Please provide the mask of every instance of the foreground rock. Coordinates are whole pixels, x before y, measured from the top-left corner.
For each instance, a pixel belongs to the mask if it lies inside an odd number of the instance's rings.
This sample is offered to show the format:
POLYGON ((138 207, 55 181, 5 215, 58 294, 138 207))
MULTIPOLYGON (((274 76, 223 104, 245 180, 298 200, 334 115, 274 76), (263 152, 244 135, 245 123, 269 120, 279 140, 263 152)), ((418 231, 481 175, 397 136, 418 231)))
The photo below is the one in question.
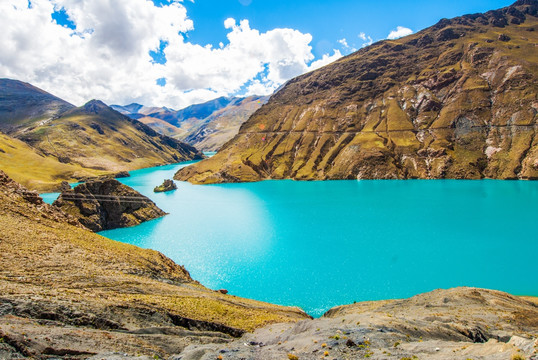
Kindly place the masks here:
POLYGON ((58 208, 44 203, 37 194, 29 191, 13 181, 0 171, 0 252, 1 256, 0 277, 0 359, 22 358, 47 359, 83 359, 98 354, 120 353, 133 357, 141 355, 153 358, 165 358, 181 352, 187 345, 229 342, 246 331, 250 331, 268 324, 307 319, 307 315, 298 309, 282 307, 223 294, 207 289, 192 279, 186 270, 158 252, 112 241, 87 230, 75 219, 58 208))
POLYGON ((80 222, 89 229, 95 232, 111 229, 134 226, 146 221, 158 218, 167 214, 156 206, 154 202, 133 189, 113 179, 107 179, 105 180, 88 182, 80 185, 71 190, 63 191, 53 205, 60 208, 65 212, 79 219, 80 222))
POLYGON ((538 179, 538 58, 535 54, 538 40, 538 0, 519 0, 513 5, 503 9, 443 20, 429 28, 401 39, 381 41, 315 71, 291 80, 243 124, 238 134, 221 148, 214 157, 182 169, 176 174, 175 179, 199 183, 254 181, 266 179, 408 179, 413 178, 436 179, 477 179, 481 178, 512 179, 538 179))
POLYGON ((466 359, 508 360, 519 354, 522 359, 538 359, 538 300, 518 298, 502 292, 475 288, 457 288, 448 290, 438 290, 413 297, 409 299, 361 303, 332 309, 319 319, 290 324, 270 325, 231 343, 189 346, 182 354, 181 359, 216 359, 219 355, 226 359, 283 359, 296 357, 300 359, 359 359, 366 358, 382 360, 423 359, 443 360, 466 359))
POLYGON ((172 191, 177 189, 177 185, 175 184, 173 180, 167 179, 161 184, 161 185, 154 188, 154 192, 158 193, 159 192, 165 192, 172 191))

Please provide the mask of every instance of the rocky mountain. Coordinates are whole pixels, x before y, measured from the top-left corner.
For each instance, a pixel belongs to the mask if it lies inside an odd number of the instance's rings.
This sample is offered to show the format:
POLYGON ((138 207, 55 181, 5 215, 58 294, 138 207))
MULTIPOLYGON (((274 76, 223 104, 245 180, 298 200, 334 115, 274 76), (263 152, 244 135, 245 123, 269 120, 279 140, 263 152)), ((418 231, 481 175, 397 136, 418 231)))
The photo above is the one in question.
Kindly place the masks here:
POLYGON ((75 106, 67 102, 27 83, 6 79, 0 79, 0 130, 7 132, 13 131, 18 128, 33 123, 44 123, 75 106))
POLYGON ((179 353, 188 345, 229 342, 245 332, 273 323, 296 321, 310 318, 299 309, 278 306, 225 294, 208 289, 193 280, 187 270, 158 252, 109 240, 85 229, 78 221, 58 208, 44 203, 37 193, 29 191, 9 178, 0 170, 0 250, 2 262, 0 269, 0 359, 30 358, 35 359, 84 359, 100 353, 118 353, 155 359, 179 353))
POLYGON ((438 179, 442 178, 465 179, 493 178, 498 179, 538 179, 538 140, 537 136, 538 88, 538 2, 534 0, 519 0, 511 6, 499 10, 442 20, 431 27, 402 39, 381 41, 318 70, 292 79, 244 124, 237 135, 222 148, 216 156, 181 170, 175 179, 201 183, 248 181, 291 178, 303 180, 322 179, 438 179))
POLYGON ((269 97, 252 96, 245 98, 236 98, 229 104, 225 107, 214 112, 203 120, 203 124, 190 131, 188 135, 181 139, 186 142, 205 151, 218 151, 221 147, 238 133, 241 125, 257 110, 268 101, 269 97))
POLYGON ((232 97, 222 97, 200 104, 196 104, 177 111, 169 108, 146 107, 139 104, 131 104, 126 106, 112 105, 114 109, 131 118, 139 120, 152 128, 159 133, 179 139, 188 143, 203 151, 215 151, 239 132, 239 127, 259 108, 268 101, 268 97, 256 96, 251 96, 246 98, 232 97))
MULTIPOLYGON (((11 137, 22 141, 32 148, 34 153, 51 161, 56 161, 56 166, 49 166, 47 173, 33 181, 23 172, 14 172, 15 168, 9 163, 1 163, 0 167, 30 186, 35 184, 41 190, 49 190, 64 180, 87 176, 91 174, 124 171, 176 162, 203 158, 203 154, 191 146, 158 133, 142 123, 121 114, 97 100, 93 100, 81 107, 75 107, 58 99, 51 95, 30 85, 13 80, 4 79, 0 84, 2 97, 0 97, 0 129, 11 137), (48 183, 49 178, 56 179, 55 185, 48 183)), ((39 169, 26 169, 30 172, 38 173, 39 169)))
POLYGON ((101 180, 87 182, 77 186, 73 189, 63 191, 53 205, 60 208, 66 213, 78 219, 81 224, 95 232, 117 228, 134 226, 146 221, 158 218, 167 214, 157 207, 155 203, 135 190, 114 179, 101 180))

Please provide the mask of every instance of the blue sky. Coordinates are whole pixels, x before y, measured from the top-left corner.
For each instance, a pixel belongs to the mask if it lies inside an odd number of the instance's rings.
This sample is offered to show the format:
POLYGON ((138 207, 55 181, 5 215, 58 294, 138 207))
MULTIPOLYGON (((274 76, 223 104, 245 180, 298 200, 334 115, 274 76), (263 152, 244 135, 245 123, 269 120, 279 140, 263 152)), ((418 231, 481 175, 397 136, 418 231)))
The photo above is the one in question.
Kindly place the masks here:
POLYGON ((78 106, 95 97, 109 104, 125 104, 136 102, 149 106, 165 106, 177 109, 221 96, 270 94, 286 81, 298 75, 314 70, 375 41, 401 36, 422 30, 442 19, 509 6, 514 1, 498 0, 463 0, 441 1, 412 0, 406 1, 386 0, 381 2, 353 0, 120 0, 0 0, 0 49, 0 76, 29 82, 78 106))
POLYGON ((482 12, 511 5, 515 0, 452 0, 448 1, 430 0, 413 0, 409 1, 395 0, 375 1, 353 0, 233 0, 197 0, 193 3, 187 0, 183 2, 187 8, 189 17, 194 21, 195 30, 188 34, 189 40, 198 43, 210 43, 217 46, 219 42, 226 40, 226 34, 220 28, 226 18, 249 19, 251 27, 264 31, 276 28, 291 28, 313 35, 313 53, 318 57, 339 46, 338 40, 346 38, 349 45, 356 48, 360 47, 363 42, 357 35, 362 32, 376 40, 383 39, 398 26, 409 28, 416 32, 432 25, 442 18, 449 18, 470 13, 482 12))

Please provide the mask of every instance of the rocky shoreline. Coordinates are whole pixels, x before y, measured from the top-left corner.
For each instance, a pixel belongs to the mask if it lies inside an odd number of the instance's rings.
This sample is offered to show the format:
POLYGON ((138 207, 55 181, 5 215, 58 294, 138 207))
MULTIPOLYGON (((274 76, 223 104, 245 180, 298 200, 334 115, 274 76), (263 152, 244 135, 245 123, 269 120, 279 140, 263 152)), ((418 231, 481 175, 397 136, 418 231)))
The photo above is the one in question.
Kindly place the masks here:
POLYGON ((206 288, 191 278, 188 271, 160 253, 109 240, 90 231, 75 217, 67 214, 57 207, 44 203, 37 193, 29 191, 0 172, 0 252, 1 256, 0 277, 0 359, 32 358, 37 359, 81 359, 104 353, 118 352, 132 356, 140 355, 163 358, 180 353, 189 345, 228 342, 245 333, 269 324, 309 319, 308 315, 296 308, 284 307, 228 295, 206 288))

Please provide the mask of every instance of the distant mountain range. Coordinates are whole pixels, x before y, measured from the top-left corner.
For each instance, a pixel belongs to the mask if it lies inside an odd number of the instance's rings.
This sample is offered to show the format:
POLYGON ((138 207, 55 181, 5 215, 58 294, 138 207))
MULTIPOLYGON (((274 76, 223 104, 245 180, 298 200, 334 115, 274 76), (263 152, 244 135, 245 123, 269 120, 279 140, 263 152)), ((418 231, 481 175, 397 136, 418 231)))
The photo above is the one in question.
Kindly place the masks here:
POLYGON ((381 41, 315 71, 292 79, 242 126, 239 133, 222 148, 216 156, 180 170, 175 178, 196 183, 255 181, 266 179, 456 179, 538 179, 538 0, 519 0, 511 6, 497 10, 442 20, 434 26, 401 39, 381 41))
POLYGON ((121 114, 98 100, 93 100, 81 107, 77 107, 29 84, 9 79, 0 79, 0 168, 16 180, 33 189, 48 190, 56 188, 62 180, 74 181, 85 177, 184 161, 204 157, 195 147, 158 133, 144 124, 121 114))
POLYGON ((123 114, 144 123, 160 133, 184 141, 197 148, 204 151, 216 151, 229 140, 238 133, 240 126, 258 109, 269 100, 269 96, 251 96, 246 98, 236 97, 222 97, 200 104, 193 105, 180 110, 175 110, 165 107, 148 107, 134 103, 126 106, 112 105, 111 107, 123 114))

